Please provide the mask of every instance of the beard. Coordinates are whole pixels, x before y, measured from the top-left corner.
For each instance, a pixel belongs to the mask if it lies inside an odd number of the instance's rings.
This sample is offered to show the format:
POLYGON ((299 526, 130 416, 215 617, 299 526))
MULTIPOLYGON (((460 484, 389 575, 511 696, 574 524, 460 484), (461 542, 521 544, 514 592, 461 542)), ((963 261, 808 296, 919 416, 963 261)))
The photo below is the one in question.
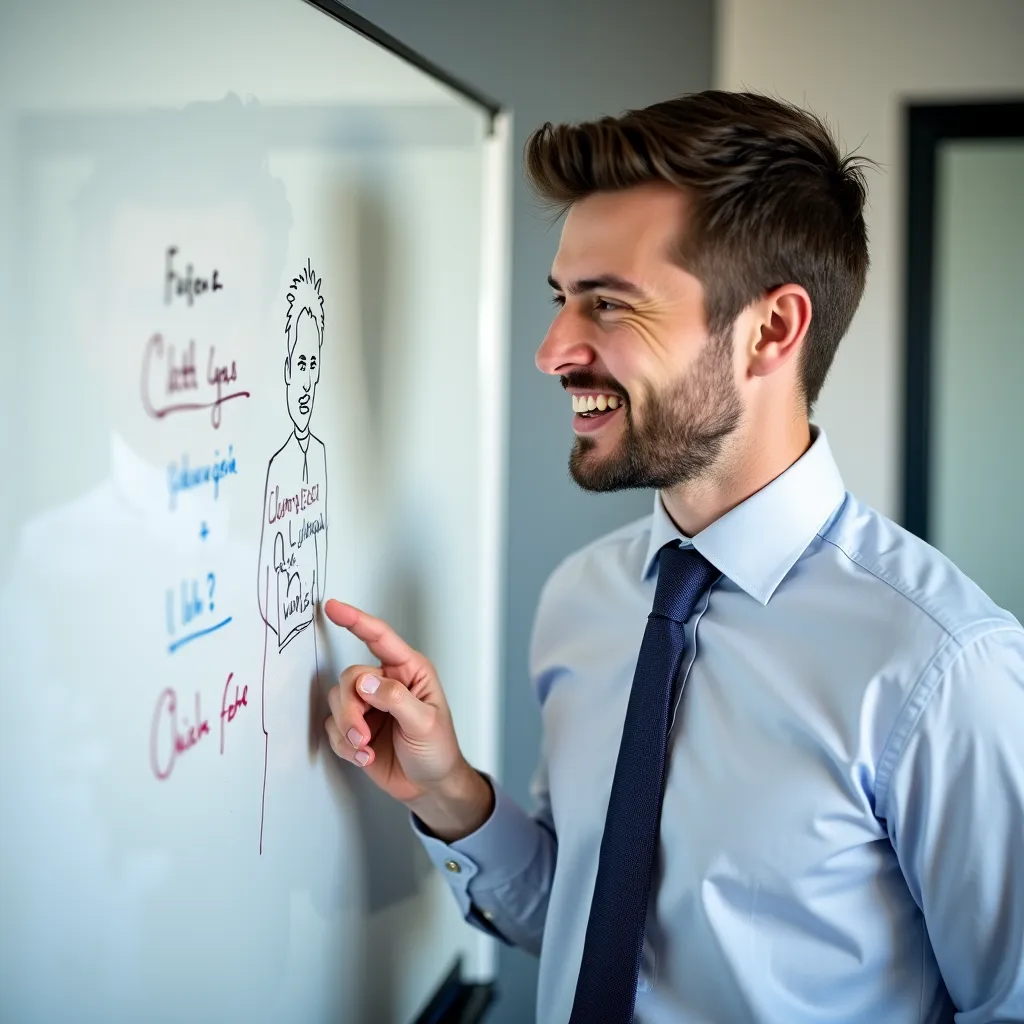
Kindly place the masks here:
MULTIPOLYGON (((614 451, 605 456, 596 455, 597 441, 587 436, 577 436, 569 458, 571 478, 582 488, 596 493, 645 488, 666 489, 695 480, 706 474, 720 457, 727 438, 735 431, 741 419, 741 403, 733 376, 731 335, 711 337, 691 369, 681 378, 657 393, 649 384, 644 391, 644 419, 638 424, 632 414, 632 401, 625 401, 623 434, 614 451)), ((582 372, 561 378, 563 385, 599 389, 603 384, 582 372)), ((616 384, 609 393, 624 394, 616 384)))

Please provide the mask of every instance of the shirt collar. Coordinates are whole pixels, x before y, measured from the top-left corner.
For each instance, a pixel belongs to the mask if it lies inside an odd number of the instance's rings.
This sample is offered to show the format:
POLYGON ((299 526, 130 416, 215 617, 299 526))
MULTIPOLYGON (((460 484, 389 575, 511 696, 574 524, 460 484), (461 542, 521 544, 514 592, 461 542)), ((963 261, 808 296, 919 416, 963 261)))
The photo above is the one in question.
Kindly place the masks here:
POLYGON ((844 498, 845 487, 823 431, 812 425, 810 447, 797 461, 773 481, 691 538, 684 537, 663 507, 660 492, 656 494, 650 539, 643 570, 644 580, 651 574, 661 547, 675 539, 693 547, 734 583, 762 604, 767 604, 773 593, 844 498))

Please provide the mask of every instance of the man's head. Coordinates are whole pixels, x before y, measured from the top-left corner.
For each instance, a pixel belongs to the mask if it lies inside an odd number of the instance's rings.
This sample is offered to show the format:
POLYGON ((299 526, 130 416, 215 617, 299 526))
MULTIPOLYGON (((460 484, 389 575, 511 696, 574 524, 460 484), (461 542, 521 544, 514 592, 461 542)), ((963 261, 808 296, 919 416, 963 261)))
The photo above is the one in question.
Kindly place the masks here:
POLYGON ((324 319, 323 299, 320 293, 321 280, 316 277, 308 261, 307 266, 292 282, 287 297, 288 307, 285 326, 288 349, 284 370, 288 410, 298 435, 304 435, 308 430, 320 369, 320 349, 323 341, 324 319))
POLYGON ((526 147, 526 173, 537 194, 567 214, 551 280, 559 310, 536 358, 541 370, 559 375, 576 402, 608 396, 613 408, 577 416, 571 470, 578 483, 593 490, 675 486, 714 473, 729 445, 741 434, 773 429, 781 418, 807 417, 862 295, 869 261, 863 212, 867 189, 859 160, 841 155, 825 123, 806 111, 760 95, 708 91, 579 126, 547 124, 534 133, 526 147))

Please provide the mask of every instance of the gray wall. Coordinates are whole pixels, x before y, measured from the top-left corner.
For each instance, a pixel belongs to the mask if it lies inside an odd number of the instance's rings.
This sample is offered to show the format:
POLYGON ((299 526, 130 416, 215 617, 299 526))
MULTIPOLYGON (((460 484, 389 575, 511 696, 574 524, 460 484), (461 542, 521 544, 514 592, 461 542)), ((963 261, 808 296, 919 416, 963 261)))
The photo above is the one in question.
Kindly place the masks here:
MULTIPOLYGON (((712 84, 713 0, 579 0, 498 2, 494 0, 354 0, 349 6, 440 66, 513 108, 517 157, 530 130, 545 121, 579 120, 647 104, 712 84)), ((539 715, 528 684, 526 656, 535 603, 546 576, 562 557, 591 539, 650 509, 648 492, 609 496, 586 495, 567 476, 567 457, 572 438, 568 403, 556 381, 536 371, 533 356, 552 316, 546 279, 558 240, 558 231, 532 204, 517 169, 513 222, 513 275, 511 300, 510 439, 502 781, 515 798, 528 804, 528 785, 539 746, 539 715)), ((501 949, 499 981, 503 996, 491 1019, 497 1024, 522 1024, 533 1019, 536 963, 522 953, 501 949)))

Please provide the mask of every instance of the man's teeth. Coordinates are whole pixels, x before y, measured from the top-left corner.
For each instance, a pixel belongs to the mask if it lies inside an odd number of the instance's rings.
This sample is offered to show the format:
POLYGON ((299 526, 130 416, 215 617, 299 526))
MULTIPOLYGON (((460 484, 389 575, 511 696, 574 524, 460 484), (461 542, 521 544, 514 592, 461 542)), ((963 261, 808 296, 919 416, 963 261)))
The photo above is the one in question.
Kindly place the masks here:
POLYGON ((582 413, 590 411, 616 410, 620 404, 619 396, 599 394, 586 396, 578 395, 572 395, 572 408, 575 413, 582 413))

